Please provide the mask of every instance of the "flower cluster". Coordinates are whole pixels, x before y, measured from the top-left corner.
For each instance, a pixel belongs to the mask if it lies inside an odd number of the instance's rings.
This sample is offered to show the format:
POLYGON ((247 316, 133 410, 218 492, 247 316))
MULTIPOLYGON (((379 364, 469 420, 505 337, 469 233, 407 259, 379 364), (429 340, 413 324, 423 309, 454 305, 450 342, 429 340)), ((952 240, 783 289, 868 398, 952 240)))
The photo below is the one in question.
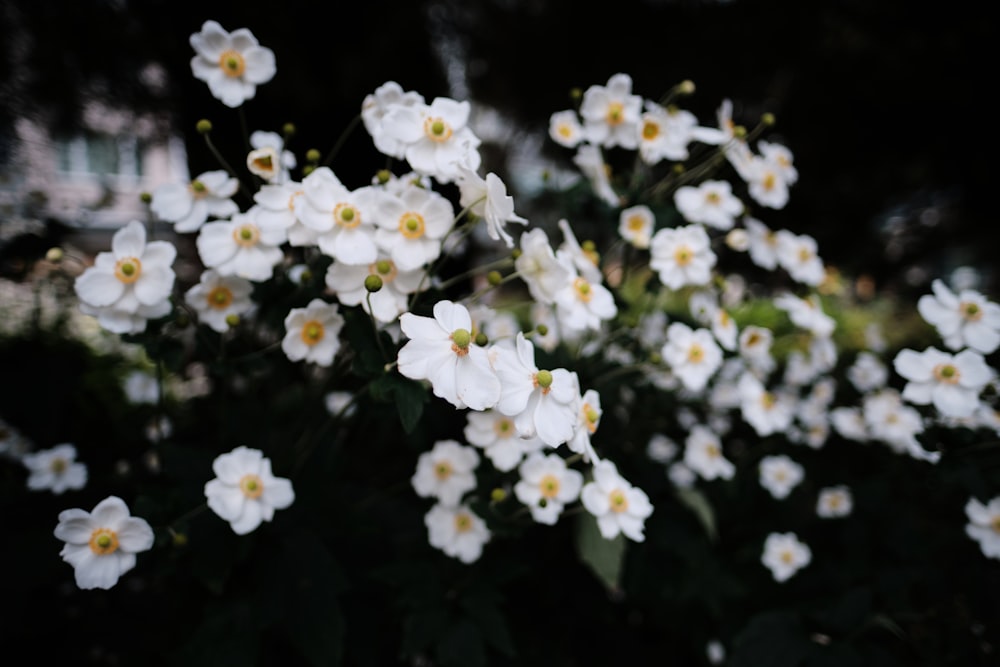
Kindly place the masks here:
MULTIPOLYGON (((785 206, 798 176, 789 148, 760 137, 775 121, 767 115, 751 130, 736 122, 731 100, 720 101, 714 121, 706 125, 678 105, 695 87, 685 81, 655 101, 634 93, 627 73, 584 90, 577 108, 552 113, 548 136, 567 150, 608 225, 562 215, 552 222, 520 216, 501 176, 485 172, 468 101, 425 97, 389 80, 360 101, 359 117, 375 149, 395 165, 358 184, 344 182, 327 159, 293 153, 287 144, 294 132, 257 132, 247 138, 246 173, 207 170, 188 183, 162 183, 149 197, 151 217, 192 238, 202 269, 198 279, 180 287, 172 266, 179 251, 167 240, 150 240, 143 222, 129 222, 75 283, 81 309, 112 333, 141 335, 151 322, 184 320, 220 344, 250 330, 262 356, 280 348, 284 361, 321 379, 333 430, 359 417, 362 405, 395 401, 406 438, 421 422, 426 398, 457 421, 426 424, 430 447, 416 453, 408 487, 431 506, 423 515, 428 545, 468 565, 525 521, 550 527, 577 514, 608 544, 643 543, 655 503, 703 498, 699 490, 750 475, 769 503, 804 503, 820 525, 855 512, 849 479, 817 484, 799 453, 822 449, 832 438, 885 444, 890 450, 931 464, 947 453, 921 438, 930 424, 1000 430, 995 411, 996 375, 987 358, 1000 347, 1000 307, 975 290, 954 293, 939 280, 917 308, 951 351, 901 349, 890 364, 884 360, 885 342, 875 332, 846 350, 829 288, 832 276, 811 236, 768 226, 767 214, 785 206), (643 451, 619 433, 599 429, 610 418, 624 431, 637 405, 655 405, 654 426, 641 431, 643 451), (498 260, 459 273, 446 261, 461 255, 473 259, 477 226, 498 260), (771 292, 752 291, 731 266, 747 265, 780 286, 771 292), (649 494, 638 483, 649 466, 661 468, 673 494, 649 494), (288 285, 292 303, 277 313, 264 296, 288 285), (637 166, 624 178, 610 166, 620 160, 637 166)), ((81 587, 110 587, 153 542, 151 528, 112 496, 90 512, 65 511, 56 530, 81 587)), ((274 476, 267 442, 216 452, 205 503, 239 535, 249 534, 296 501, 292 478, 274 476)), ((192 71, 226 107, 240 107, 276 74, 274 55, 244 29, 231 33, 209 20, 192 39, 192 71)), ((815 557, 798 535, 774 524, 761 539, 761 562, 779 583, 788 580, 815 557)), ((87 481, 70 444, 26 458, 31 488, 78 489, 87 481)), ((997 557, 998 511, 973 499, 968 504, 969 532, 987 556, 997 557)))

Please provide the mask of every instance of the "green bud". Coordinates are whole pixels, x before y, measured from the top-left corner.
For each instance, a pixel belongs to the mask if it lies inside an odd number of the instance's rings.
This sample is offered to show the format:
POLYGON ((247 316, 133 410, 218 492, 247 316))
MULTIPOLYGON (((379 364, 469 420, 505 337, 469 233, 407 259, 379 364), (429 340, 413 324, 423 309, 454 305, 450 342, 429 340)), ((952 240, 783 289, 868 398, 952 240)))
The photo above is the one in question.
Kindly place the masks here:
POLYGON ((226 324, 231 327, 235 327, 239 325, 240 319, 238 315, 232 313, 227 315, 225 319, 226 324))
POLYGON ((198 133, 203 135, 207 134, 211 132, 213 128, 211 121, 204 119, 200 119, 196 124, 196 129, 198 133))
POLYGON ((506 499, 507 493, 504 489, 497 487, 492 490, 490 495, 492 503, 497 503, 501 502, 506 499))
POLYGON ((302 168, 302 172, 303 176, 306 176, 313 172, 313 171, 315 167, 312 165, 306 165, 302 168))
POLYGON ((53 247, 48 250, 46 254, 46 260, 50 262, 57 263, 63 259, 64 253, 62 249, 58 247, 53 247))
POLYGON ((390 181, 392 177, 392 173, 386 169, 380 169, 376 174, 376 179, 379 184, 384 185, 390 181))
POLYGON ((569 91, 569 95, 571 100, 578 101, 582 99, 583 92, 580 88, 574 87, 569 91))
POLYGON ((544 498, 540 498, 538 502, 538 506, 541 508, 545 508, 548 504, 548 500, 547 499, 543 497, 544 498))
POLYGON ((487 279, 488 283, 492 286, 498 286, 502 281, 502 276, 499 271, 493 270, 495 271, 490 271, 487 275, 487 279))
POLYGON ((511 257, 515 260, 519 258, 522 254, 522 252, 520 248, 514 248, 511 253, 511 257))
POLYGON ((733 128, 733 133, 735 138, 740 139, 744 139, 747 135, 747 131, 745 127, 740 125, 738 125, 733 128))
POLYGON ((374 274, 366 276, 364 283, 365 288, 368 292, 373 293, 379 291, 383 286, 383 281, 381 277, 374 274))
POLYGON ((151 203, 153 198, 151 193, 147 192, 142 192, 140 195, 140 201, 145 204, 151 203))
POLYGON ((478 332, 475 337, 475 344, 478 346, 483 347, 487 345, 489 341, 487 335, 482 332, 478 332))
POLYGON ((761 123, 766 126, 773 126, 776 121, 774 114, 769 112, 765 112, 761 117, 761 123))
POLYGON ((536 328, 536 330, 539 334, 543 336, 547 335, 549 330, 547 326, 544 324, 539 324, 536 328))
POLYGON ((311 163, 318 163, 321 158, 320 152, 316 149, 309 149, 306 153, 306 160, 311 163))
POLYGON ((287 138, 293 137, 296 132, 296 127, 293 123, 289 122, 283 125, 282 129, 283 135, 287 138))
POLYGON ((186 546, 188 542, 188 538, 186 534, 177 532, 171 531, 172 542, 174 547, 182 547, 186 546))
POLYGON ((305 269, 300 275, 299 279, 301 284, 305 284, 310 282, 313 277, 311 270, 305 269))

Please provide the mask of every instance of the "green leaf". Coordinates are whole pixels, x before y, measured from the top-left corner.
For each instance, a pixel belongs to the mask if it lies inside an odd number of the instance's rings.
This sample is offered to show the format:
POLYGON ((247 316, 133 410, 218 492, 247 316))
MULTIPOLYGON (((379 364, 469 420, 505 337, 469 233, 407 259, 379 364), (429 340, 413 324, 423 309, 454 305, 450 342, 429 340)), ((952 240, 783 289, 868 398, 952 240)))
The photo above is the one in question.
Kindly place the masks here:
POLYGON ((692 488, 678 488, 676 491, 676 496, 681 503, 691 509, 705 529, 710 539, 713 541, 717 540, 718 536, 714 511, 706 496, 699 490, 692 488))
POLYGON ((620 534, 613 539, 606 539, 601 535, 595 519, 589 514, 580 514, 576 526, 575 545, 580 558, 609 590, 617 590, 620 586, 626 543, 624 536, 620 534))
POLYGON ((411 433, 419 421, 423 413, 424 405, 428 400, 428 393, 424 385, 419 382, 405 378, 396 373, 384 375, 371 383, 370 391, 373 398, 380 401, 395 403, 405 433, 411 433))

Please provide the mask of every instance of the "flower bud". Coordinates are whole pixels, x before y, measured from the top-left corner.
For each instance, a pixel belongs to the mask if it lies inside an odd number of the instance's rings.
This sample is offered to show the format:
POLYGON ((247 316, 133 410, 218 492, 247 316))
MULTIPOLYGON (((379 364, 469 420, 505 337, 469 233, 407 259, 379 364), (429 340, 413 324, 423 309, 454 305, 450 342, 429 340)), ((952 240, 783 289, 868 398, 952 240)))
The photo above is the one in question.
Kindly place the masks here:
POLYGON ((747 250, 749 246, 749 236, 745 229, 737 228, 729 231, 725 238, 726 245, 731 249, 742 252, 747 250))
POLYGON ((142 192, 140 195, 140 201, 145 204, 148 204, 152 202, 152 194, 148 192, 142 192))
POLYGON ((547 335, 549 330, 547 326, 544 324, 539 324, 536 328, 536 330, 539 334, 543 336, 547 335))
POLYGON ((235 327, 239 325, 240 319, 238 315, 231 313, 226 316, 225 321, 227 325, 231 327, 235 327))
POLYGON ((693 81, 689 80, 683 80, 678 86, 678 93, 688 95, 695 93, 695 85, 693 81))
POLYGON ((296 132, 296 126, 292 123, 288 122, 283 125, 282 130, 283 134, 286 139, 292 137, 296 132))
POLYGON ((204 135, 210 133, 213 128, 211 121, 204 119, 200 119, 196 124, 196 131, 200 134, 204 135))
POLYGON ((384 185, 391 180, 392 174, 389 170, 385 169, 381 169, 376 173, 376 177, 377 181, 380 185, 384 185))
POLYGON ((311 163, 318 163, 321 158, 320 152, 316 149, 309 149, 306 153, 306 160, 311 163))
POLYGON ((378 292, 383 286, 383 281, 381 277, 375 274, 370 274, 365 278, 364 285, 366 290, 371 293, 378 292))
POLYGON ((64 253, 62 249, 58 247, 53 247, 47 251, 45 256, 47 261, 54 263, 57 263, 61 261, 64 255, 64 253))
POLYGON ((475 344, 480 347, 486 346, 489 342, 488 337, 484 332, 478 332, 475 337, 475 344))
POLYGON ((765 112, 761 117, 761 123, 766 126, 773 126, 776 121, 774 114, 769 112, 765 112))
POLYGON ((491 502, 496 503, 501 502, 507 498, 507 493, 503 488, 495 487, 491 492, 490 496, 491 502))
POLYGON ((492 286, 498 286, 502 281, 502 276, 499 271, 490 271, 487 275, 487 279, 488 283, 492 286))

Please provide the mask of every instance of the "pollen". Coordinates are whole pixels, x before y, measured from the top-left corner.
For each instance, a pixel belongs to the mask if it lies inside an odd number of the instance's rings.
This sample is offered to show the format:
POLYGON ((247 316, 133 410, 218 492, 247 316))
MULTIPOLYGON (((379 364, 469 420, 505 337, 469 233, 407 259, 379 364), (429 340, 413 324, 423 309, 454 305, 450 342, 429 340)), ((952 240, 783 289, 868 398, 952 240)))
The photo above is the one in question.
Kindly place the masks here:
POLYGON ((775 174, 771 172, 767 172, 761 182, 762 187, 767 191, 771 191, 775 188, 777 181, 775 174))
POLYGON ((940 364, 934 367, 933 372, 934 377, 940 382, 947 384, 957 384, 960 379, 960 371, 952 364, 940 364))
POLYGON ((706 203, 713 206, 718 206, 721 202, 721 197, 718 193, 713 191, 714 192, 709 192, 705 195, 705 199, 706 203))
POLYGON ((440 143, 448 141, 453 136, 453 129, 447 122, 440 118, 429 117, 424 120, 424 132, 428 139, 434 142, 440 143))
POLYGON ((333 216, 336 224, 344 228, 351 229, 358 227, 362 221, 361 212, 357 210, 354 206, 348 203, 339 203, 334 207, 333 216))
POLYGON ((590 283, 581 277, 576 277, 573 282, 574 289, 579 300, 587 304, 592 299, 593 295, 590 283))
POLYGON ((59 457, 51 460, 49 467, 50 470, 53 474, 58 475, 62 474, 68 467, 68 462, 63 458, 59 457))
POLYGON ((513 423, 511 419, 505 417, 497 420, 494 424, 493 427, 495 434, 500 438, 508 438, 513 436, 515 431, 513 423))
POLYGON ((245 475, 240 479, 239 488, 246 497, 250 499, 255 499, 260 497, 264 490, 264 486, 259 476, 251 473, 245 475))
POLYGON ((978 321, 982 319, 983 315, 983 311, 978 304, 971 302, 962 302, 959 307, 963 317, 969 321, 978 321))
POLYGON ((609 125, 614 126, 621 124, 624 120, 624 108, 622 102, 613 102, 608 105, 606 117, 606 121, 609 125))
POLYGON ((226 76, 233 78, 242 76, 246 68, 245 58, 238 51, 232 50, 227 50, 222 53, 219 58, 218 64, 226 76))
POLYGON ((777 404, 777 400, 774 394, 770 392, 766 391, 762 393, 760 400, 761 406, 766 410, 770 410, 777 404))
POLYGON ((611 510, 616 513, 622 513, 628 509, 628 501, 625 493, 621 489, 616 489, 610 492, 608 497, 611 510))
POLYGON ((135 257, 124 257, 116 262, 115 269, 115 275, 118 280, 126 284, 131 284, 137 281, 142 272, 142 265, 140 260, 135 257))
POLYGON ((558 125, 557 129, 557 133, 561 136, 567 139, 571 138, 573 135, 573 130, 568 124, 564 123, 558 125))
POLYGON ((295 210, 295 201, 299 195, 305 194, 303 190, 298 190, 291 195, 288 200, 287 207, 289 211, 294 212, 295 210))
POLYGON ((643 217, 636 215, 629 217, 626 222, 628 229, 634 232, 638 232, 642 230, 645 226, 645 220, 643 217))
POLYGON ((405 212, 400 218, 398 227, 401 234, 406 238, 412 240, 420 238, 425 234, 425 221, 422 215, 416 212, 405 212))
POLYGON ((794 560, 794 556, 792 552, 788 550, 783 550, 780 555, 780 559, 783 563, 788 565, 792 564, 794 560))
POLYGON ((559 479, 555 476, 550 474, 544 476, 539 483, 539 488, 543 497, 547 499, 551 499, 557 497, 560 489, 560 484, 559 479))
POLYGON ((436 478, 441 481, 447 480, 453 474, 453 468, 450 462, 446 461, 439 461, 434 466, 433 471, 436 478))
POLYGON ((463 512, 459 512, 455 516, 454 522, 456 533, 464 533, 473 529, 473 521, 471 516, 467 513, 463 512))
POLYGON ((260 233, 257 227, 251 224, 245 224, 236 228, 233 233, 233 237, 236 243, 242 247, 251 247, 256 245, 260 237, 260 233))
POLYGON ((231 290, 224 286, 220 285, 215 287, 207 294, 206 299, 209 306, 216 309, 222 310, 230 306, 233 300, 233 295, 231 290))
POLYGON ((301 337, 304 343, 311 346, 315 345, 321 341, 325 335, 325 329, 322 323, 316 320, 309 320, 302 326, 301 337))
POLYGON ((805 247, 801 247, 798 251, 798 257, 799 261, 804 263, 809 261, 813 258, 813 254, 811 250, 805 247))
POLYGON ((994 532, 1000 533, 1000 515, 992 517, 989 525, 994 532))
POLYGON ((98 528, 93 531, 89 540, 89 545, 92 552, 98 555, 108 555, 115 552, 119 548, 119 543, 116 532, 107 528, 98 528))
POLYGON ((691 263, 694 257, 694 254, 690 247, 686 245, 679 245, 674 251, 674 259, 676 264, 681 267, 686 266, 691 263))
POLYGON ((644 140, 651 141, 658 137, 660 133, 660 126, 656 123, 648 120, 644 122, 642 129, 642 137, 644 140))

